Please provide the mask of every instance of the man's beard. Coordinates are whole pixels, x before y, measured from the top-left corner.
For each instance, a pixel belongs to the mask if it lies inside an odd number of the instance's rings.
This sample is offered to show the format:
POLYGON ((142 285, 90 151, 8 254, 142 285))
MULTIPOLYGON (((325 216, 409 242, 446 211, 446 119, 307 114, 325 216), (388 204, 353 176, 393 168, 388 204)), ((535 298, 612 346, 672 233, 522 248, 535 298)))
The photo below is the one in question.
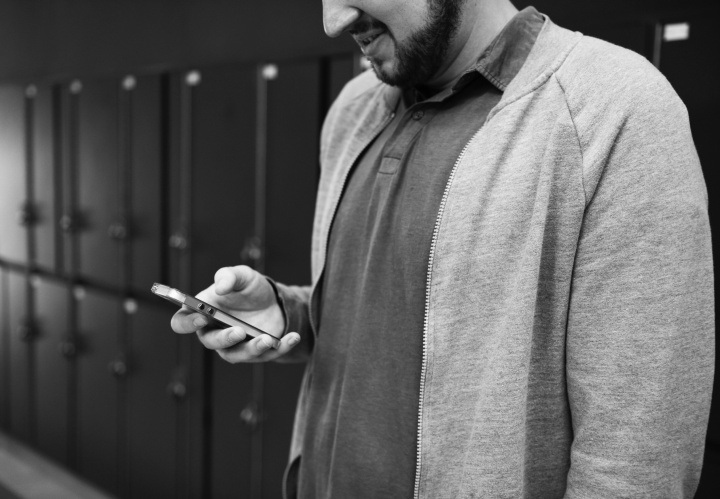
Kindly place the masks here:
POLYGON ((418 31, 412 34, 405 42, 400 43, 395 39, 395 47, 396 67, 394 72, 385 71, 371 60, 373 69, 380 80, 387 84, 404 88, 409 88, 421 85, 431 79, 439 70, 443 63, 446 56, 451 42, 459 27, 463 0, 429 0, 428 23, 418 31))

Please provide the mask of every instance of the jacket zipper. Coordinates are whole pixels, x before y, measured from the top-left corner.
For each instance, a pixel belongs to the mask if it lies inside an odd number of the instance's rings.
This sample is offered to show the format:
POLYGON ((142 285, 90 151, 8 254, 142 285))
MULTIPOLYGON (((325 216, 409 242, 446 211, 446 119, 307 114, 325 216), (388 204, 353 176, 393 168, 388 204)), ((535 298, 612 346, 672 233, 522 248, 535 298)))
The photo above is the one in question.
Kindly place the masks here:
POLYGON ((430 291, 431 278, 437 241, 440 225, 444 212, 450 188, 453 182, 456 171, 468 148, 473 141, 483 128, 481 126, 473 135, 463 148, 454 165, 450 173, 441 201, 433 232, 426 276, 426 289, 425 310, 423 332, 423 345, 419 395, 417 429, 416 464, 414 498, 419 499, 420 476, 421 466, 422 433, 421 429, 427 365, 427 338, 429 321, 430 291))
POLYGON ((317 280, 314 284, 310 295, 309 308, 309 323, 314 334, 317 335, 317 331, 313 316, 312 306, 314 302, 314 296, 317 288, 317 284, 321 281, 325 266, 329 244, 330 231, 334 221, 340 201, 345 189, 348 177, 358 159, 367 148, 373 142, 395 117, 396 113, 392 111, 386 118, 374 134, 372 134, 370 139, 353 160, 350 168, 346 171, 342 181, 342 186, 340 190, 340 194, 338 198, 334 200, 333 212, 329 222, 327 236, 325 239, 325 256, 321 266, 322 269, 317 280))

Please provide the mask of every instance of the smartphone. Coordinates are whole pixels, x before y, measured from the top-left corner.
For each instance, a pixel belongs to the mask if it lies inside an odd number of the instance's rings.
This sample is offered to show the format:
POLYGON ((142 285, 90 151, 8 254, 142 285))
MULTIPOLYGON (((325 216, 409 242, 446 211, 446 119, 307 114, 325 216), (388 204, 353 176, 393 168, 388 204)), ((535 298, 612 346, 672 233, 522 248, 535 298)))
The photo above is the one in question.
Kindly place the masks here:
POLYGON ((279 347, 279 338, 251 324, 201 300, 166 285, 158 283, 154 283, 151 290, 154 294, 167 300, 179 306, 185 306, 196 312, 205 315, 210 321, 210 325, 214 322, 220 325, 219 327, 225 327, 238 326, 243 328, 247 335, 246 341, 264 334, 273 339, 273 348, 279 347))

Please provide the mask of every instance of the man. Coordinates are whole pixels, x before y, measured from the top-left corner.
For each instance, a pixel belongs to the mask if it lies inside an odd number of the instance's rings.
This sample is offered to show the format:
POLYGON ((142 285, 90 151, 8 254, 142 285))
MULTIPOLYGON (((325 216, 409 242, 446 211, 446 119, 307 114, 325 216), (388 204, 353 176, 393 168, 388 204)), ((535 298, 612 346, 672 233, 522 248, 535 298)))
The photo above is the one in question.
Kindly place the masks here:
POLYGON ((203 344, 231 362, 308 360, 296 417, 286 494, 303 498, 348 497, 530 497, 692 497, 700 475, 713 372, 713 280, 706 191, 684 108, 666 80, 644 59, 624 49, 562 29, 531 8, 519 12, 506 0, 324 0, 324 24, 328 36, 349 32, 374 67, 348 84, 327 115, 321 138, 321 173, 313 240, 313 287, 294 287, 274 283, 246 267, 223 268, 200 297, 284 337, 276 346, 264 336, 245 343, 242 329, 206 330, 204 318, 181 309, 172 320, 178 333, 197 332, 203 344))

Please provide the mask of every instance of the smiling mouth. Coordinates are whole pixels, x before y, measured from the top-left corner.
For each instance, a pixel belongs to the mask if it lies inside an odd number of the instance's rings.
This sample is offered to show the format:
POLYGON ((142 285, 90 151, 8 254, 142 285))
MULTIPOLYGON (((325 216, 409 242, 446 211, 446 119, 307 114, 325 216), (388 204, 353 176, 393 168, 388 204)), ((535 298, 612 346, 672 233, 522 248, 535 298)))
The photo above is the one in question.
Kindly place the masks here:
POLYGON ((387 32, 385 29, 373 29, 371 30, 365 30, 358 32, 351 32, 356 42, 360 47, 363 51, 367 48, 376 40, 387 32))
POLYGON ((360 39, 358 39, 358 42, 361 47, 365 47, 369 45, 383 33, 377 33, 360 39))

